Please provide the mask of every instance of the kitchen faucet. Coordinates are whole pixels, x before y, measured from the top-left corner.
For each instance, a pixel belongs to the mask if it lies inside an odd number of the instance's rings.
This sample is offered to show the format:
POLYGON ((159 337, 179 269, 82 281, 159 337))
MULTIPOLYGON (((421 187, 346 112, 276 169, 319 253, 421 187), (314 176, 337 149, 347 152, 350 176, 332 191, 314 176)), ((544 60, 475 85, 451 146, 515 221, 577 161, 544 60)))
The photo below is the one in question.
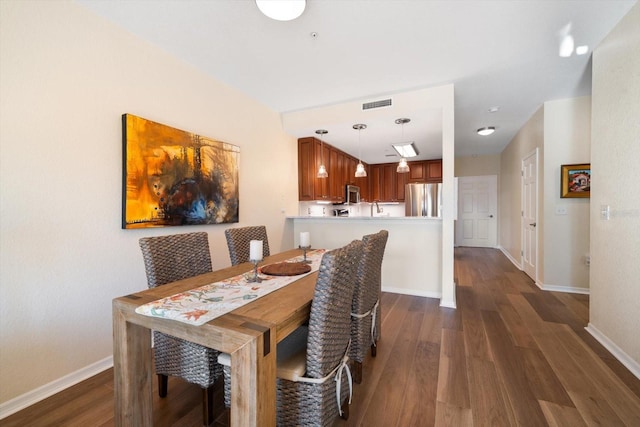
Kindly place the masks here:
POLYGON ((376 212, 378 213, 382 213, 383 211, 383 209, 379 207, 378 201, 373 201, 370 206, 370 210, 371 210, 370 216, 373 216, 373 207, 375 203, 376 208, 376 212))

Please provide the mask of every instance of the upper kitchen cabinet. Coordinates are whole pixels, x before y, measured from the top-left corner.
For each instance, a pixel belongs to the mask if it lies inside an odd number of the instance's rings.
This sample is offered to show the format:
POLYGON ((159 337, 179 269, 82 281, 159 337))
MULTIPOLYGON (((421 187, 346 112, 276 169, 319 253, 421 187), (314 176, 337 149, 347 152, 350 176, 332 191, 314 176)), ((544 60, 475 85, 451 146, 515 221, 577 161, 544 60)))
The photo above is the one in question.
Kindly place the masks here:
POLYGON ((348 156, 342 152, 332 147, 330 149, 329 172, 329 191, 331 200, 335 202, 344 202, 345 194, 345 186, 348 181, 348 156))
POLYGON ((442 183, 442 159, 437 160, 431 160, 425 161, 425 166, 424 166, 426 178, 426 182, 433 183, 442 183))
POLYGON ((305 201, 324 200, 336 203, 344 202, 346 184, 359 185, 365 192, 367 188, 367 178, 355 178, 356 159, 328 144, 324 143, 314 137, 298 138, 298 175, 299 201, 305 201), (328 173, 328 178, 317 178, 317 171, 323 160, 328 173))
POLYGON ((410 171, 408 174, 408 183, 437 183, 442 182, 442 162, 441 158, 436 160, 432 160, 409 162, 410 171))
POLYGON ((302 201, 325 200, 330 200, 329 183, 328 178, 316 178, 318 168, 323 160, 329 173, 329 165, 330 151, 326 144, 321 144, 319 140, 313 137, 308 137, 298 139, 298 178, 299 200, 302 201))
POLYGON ((369 189, 370 201, 393 202, 399 202, 404 201, 404 188, 408 180, 408 174, 400 174, 396 173, 397 163, 387 163, 385 164, 369 165, 369 189))
MULTIPOLYGON (((347 160, 347 168, 348 172, 347 179, 347 184, 352 185, 358 186, 360 190, 361 201, 369 201, 369 177, 355 177, 355 173, 357 168, 358 161, 355 157, 348 156, 346 162, 347 160)), ((370 173, 369 166, 363 163, 368 176, 370 173)))

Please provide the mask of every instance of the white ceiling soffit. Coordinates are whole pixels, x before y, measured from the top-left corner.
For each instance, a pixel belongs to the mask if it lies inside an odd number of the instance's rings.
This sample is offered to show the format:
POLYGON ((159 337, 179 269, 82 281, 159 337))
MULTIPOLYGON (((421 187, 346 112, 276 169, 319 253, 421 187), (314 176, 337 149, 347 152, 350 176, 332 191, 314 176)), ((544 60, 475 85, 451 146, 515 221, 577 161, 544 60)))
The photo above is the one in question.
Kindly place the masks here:
MULTIPOLYGON (((282 22, 265 17, 253 1, 221 0, 202 1, 148 0, 107 1, 101 0, 75 0, 80 4, 219 80, 239 90, 278 112, 290 112, 356 100, 377 101, 380 94, 389 95, 395 103, 397 93, 451 83, 455 85, 455 155, 497 154, 509 143, 519 129, 545 101, 589 95, 591 91, 590 52, 635 4, 636 0, 542 0, 520 1, 489 0, 429 1, 405 0, 309 0, 303 14, 295 20, 282 22), (590 50, 584 55, 559 56, 559 46, 568 27, 577 46, 588 45, 590 50), (485 126, 496 126, 496 132, 488 137, 480 137, 475 130, 485 126), (488 108, 500 105, 499 112, 490 114, 488 108)), ((413 127, 433 128, 408 114, 397 114, 395 105, 381 109, 391 114, 386 119, 391 122, 401 116, 411 117, 413 127)), ((365 156, 370 162, 381 157, 383 146, 370 145, 365 156)), ((326 123, 319 121, 308 129, 330 128, 329 142, 340 134, 326 123)), ((356 116, 343 116, 339 123, 347 125, 366 120, 356 116)), ((362 131, 363 142, 375 135, 377 125, 362 131)), ((433 134, 425 134, 415 140, 431 141, 433 134)))
POLYGON ((369 99, 356 100, 339 104, 286 113, 282 114, 283 126, 285 131, 297 137, 314 136, 319 123, 323 123, 320 127, 329 131, 323 140, 358 158, 361 147, 363 161, 370 164, 392 162, 398 156, 390 144, 409 141, 414 141, 420 153, 414 160, 442 158, 442 105, 447 102, 445 91, 438 88, 426 89, 396 94, 391 97, 378 97, 373 100, 369 99), (393 106, 363 110, 361 105, 393 98, 393 106), (355 123, 365 123, 368 127, 360 132, 360 147, 358 131, 353 129, 355 123), (401 126, 395 123, 396 119, 402 117, 411 118, 411 122, 401 126))

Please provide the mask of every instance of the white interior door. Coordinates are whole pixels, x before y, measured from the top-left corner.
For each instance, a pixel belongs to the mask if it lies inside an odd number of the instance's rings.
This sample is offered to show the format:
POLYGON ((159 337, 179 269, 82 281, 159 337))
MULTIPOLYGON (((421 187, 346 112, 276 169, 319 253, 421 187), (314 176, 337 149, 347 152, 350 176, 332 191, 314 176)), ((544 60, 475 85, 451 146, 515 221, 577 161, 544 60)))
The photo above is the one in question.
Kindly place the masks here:
POLYGON ((522 258, 523 271, 535 281, 537 278, 536 266, 537 260, 537 173, 537 150, 532 153, 523 159, 522 164, 522 258))
POLYGON ((493 175, 486 176, 458 177, 458 217, 456 223, 456 245, 460 246, 483 247, 496 247, 497 239, 497 176, 493 175))

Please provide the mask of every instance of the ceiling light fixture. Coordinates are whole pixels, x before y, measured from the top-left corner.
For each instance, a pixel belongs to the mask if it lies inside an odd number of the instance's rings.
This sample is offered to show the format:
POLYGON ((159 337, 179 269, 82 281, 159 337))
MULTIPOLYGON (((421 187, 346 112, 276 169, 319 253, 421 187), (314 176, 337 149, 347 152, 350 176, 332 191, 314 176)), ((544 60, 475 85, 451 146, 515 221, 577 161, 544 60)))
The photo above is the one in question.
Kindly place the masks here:
MULTIPOLYGON (((417 155, 413 142, 409 142, 411 143, 392 144, 393 148, 400 154, 401 158, 396 170, 397 173, 408 173, 410 169, 406 161, 405 157, 413 157, 417 155)), ((395 120, 395 124, 400 124, 402 127, 402 136, 401 140, 404 140, 404 124, 410 122, 410 118, 400 118, 395 120)))
POLYGON ((576 47, 576 54, 579 55, 583 55, 587 53, 589 49, 588 45, 583 45, 576 47))
POLYGON ((320 164, 317 175, 317 178, 327 178, 328 174, 326 169, 324 165, 323 156, 324 151, 323 148, 323 142, 322 138, 328 133, 328 131, 323 129, 319 129, 314 132, 322 137, 319 137, 321 144, 321 159, 320 164))
POLYGON ((482 136, 486 136, 490 135, 495 132, 495 127, 491 126, 487 127, 484 127, 477 129, 477 133, 482 136))
POLYGON ((574 41, 573 37, 569 34, 562 38, 559 49, 559 56, 562 57, 569 57, 572 55, 574 48, 574 41))
POLYGON ((364 166, 361 161, 361 130, 366 129, 368 125, 364 124, 354 124, 352 129, 358 130, 359 155, 358 159, 360 159, 355 172, 355 177, 359 178, 360 177, 367 177, 366 168, 365 170, 364 166))
POLYGON ((280 21, 289 21, 297 18, 304 12, 306 5, 306 0, 256 0, 256 4, 260 11, 266 16, 272 19, 280 21))

